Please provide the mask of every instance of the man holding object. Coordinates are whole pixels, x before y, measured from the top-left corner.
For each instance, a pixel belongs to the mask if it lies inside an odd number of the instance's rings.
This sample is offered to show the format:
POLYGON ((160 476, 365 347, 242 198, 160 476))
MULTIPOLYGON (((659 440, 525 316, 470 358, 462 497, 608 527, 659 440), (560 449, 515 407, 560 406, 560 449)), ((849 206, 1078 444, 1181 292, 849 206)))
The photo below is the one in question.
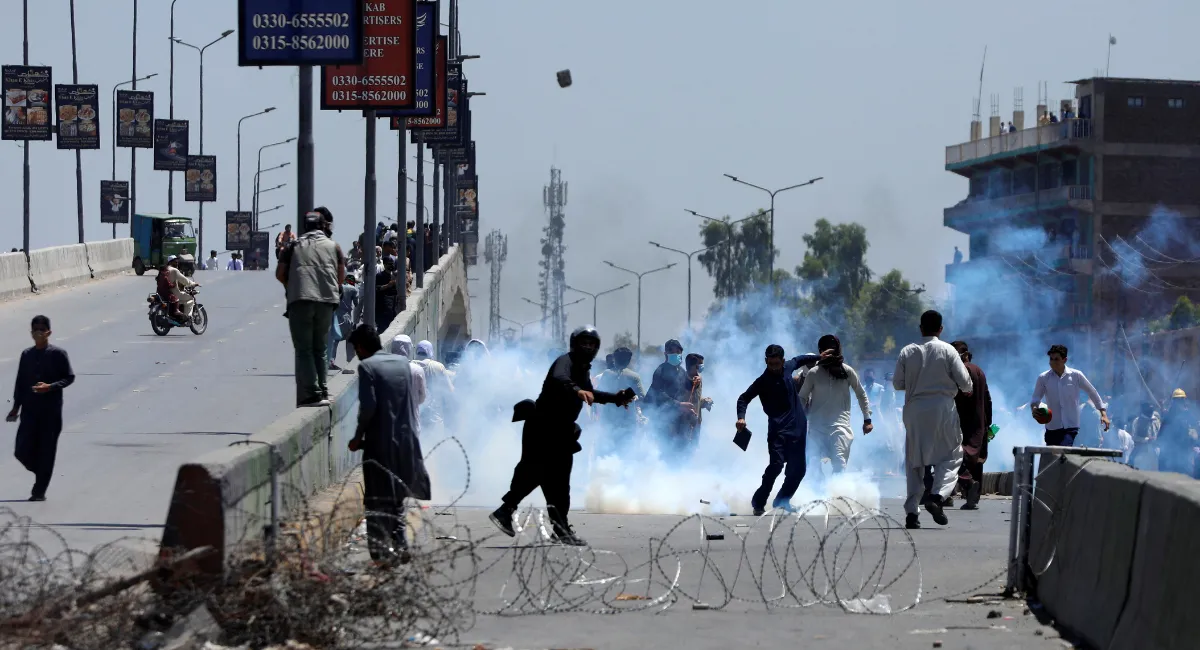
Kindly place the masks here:
POLYGON ((49 319, 42 314, 32 318, 31 330, 34 346, 27 349, 21 354, 13 395, 13 407, 6 417, 8 422, 20 421, 15 444, 15 456, 27 470, 35 474, 35 481, 29 501, 45 501, 47 489, 53 473, 58 440, 62 429, 63 390, 74 382, 75 378, 67 353, 63 350, 49 343, 51 332, 49 319))

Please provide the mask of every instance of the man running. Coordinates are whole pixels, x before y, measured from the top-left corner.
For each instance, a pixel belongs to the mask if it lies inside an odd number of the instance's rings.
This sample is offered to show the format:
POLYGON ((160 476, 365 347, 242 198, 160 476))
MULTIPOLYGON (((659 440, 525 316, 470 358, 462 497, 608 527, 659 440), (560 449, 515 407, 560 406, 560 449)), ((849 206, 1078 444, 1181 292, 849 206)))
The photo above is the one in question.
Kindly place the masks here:
POLYGON ((1083 373, 1067 366, 1068 350, 1065 345, 1055 344, 1048 351, 1050 369, 1042 373, 1037 379, 1031 402, 1031 415, 1035 406, 1044 401, 1051 412, 1052 418, 1045 426, 1045 444, 1052 446, 1072 446, 1080 428, 1081 392, 1085 394, 1097 408, 1104 431, 1108 431, 1111 425, 1107 412, 1107 405, 1083 373))
POLYGON ((840 342, 835 335, 826 335, 819 338, 818 349, 831 354, 821 359, 813 369, 806 374, 799 392, 800 402, 806 406, 809 423, 809 436, 815 444, 814 457, 819 463, 822 457, 829 457, 833 475, 845 472, 854 436, 850 420, 850 392, 854 391, 864 418, 862 430, 865 436, 873 430, 871 404, 854 368, 844 363, 840 342))

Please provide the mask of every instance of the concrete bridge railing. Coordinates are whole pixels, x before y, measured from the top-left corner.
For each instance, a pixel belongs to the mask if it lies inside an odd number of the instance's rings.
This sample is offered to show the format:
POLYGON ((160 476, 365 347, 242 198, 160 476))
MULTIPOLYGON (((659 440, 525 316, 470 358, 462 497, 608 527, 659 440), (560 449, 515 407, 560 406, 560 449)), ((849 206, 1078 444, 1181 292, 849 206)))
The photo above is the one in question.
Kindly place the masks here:
POLYGON ((31 251, 28 257, 22 252, 0 254, 0 300, 15 298, 59 286, 66 286, 101 278, 131 270, 134 247, 133 239, 124 238, 45 248, 31 251))
MULTIPOLYGON (((330 378, 331 407, 296 409, 245 440, 206 454, 180 466, 162 540, 163 554, 209 546, 218 550, 199 562, 205 573, 220 574, 239 549, 258 551, 272 520, 272 500, 274 496, 279 519, 302 516, 307 500, 318 492, 345 479, 361 461, 361 453, 350 453, 346 447, 356 430, 358 405, 357 378, 353 375, 337 375, 330 378), (272 476, 273 464, 276 476, 274 495, 272 476)), ((408 297, 407 307, 381 336, 385 344, 399 334, 408 334, 415 341, 428 338, 438 350, 454 341, 444 340, 448 331, 469 333, 470 316, 465 263, 460 247, 455 246, 424 276, 424 288, 416 290, 408 297)))

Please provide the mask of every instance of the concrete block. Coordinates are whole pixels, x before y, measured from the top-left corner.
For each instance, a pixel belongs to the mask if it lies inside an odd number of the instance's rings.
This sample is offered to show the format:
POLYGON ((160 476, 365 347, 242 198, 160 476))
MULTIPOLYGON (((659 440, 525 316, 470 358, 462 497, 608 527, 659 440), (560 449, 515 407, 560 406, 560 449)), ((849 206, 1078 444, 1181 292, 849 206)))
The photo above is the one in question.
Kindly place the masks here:
POLYGON ((0 253, 0 300, 4 300, 31 294, 31 286, 29 280, 28 264, 24 253, 0 253))
POLYGON ((87 259, 93 273, 94 277, 98 278, 131 271, 134 251, 134 241, 130 238, 107 240, 86 243, 87 259))
POLYGON ((35 250, 30 253, 30 276, 39 290, 45 290, 53 287, 71 285, 91 279, 92 275, 87 259, 86 244, 75 244, 74 245, 60 246, 35 250))
POLYGON ((1047 490, 1039 483, 1034 494, 1050 511, 1035 502, 1032 513, 1046 513, 1032 518, 1030 568, 1037 578, 1037 596, 1058 622, 1079 635, 1093 647, 1109 648, 1117 622, 1126 603, 1137 538, 1137 524, 1144 485, 1149 475, 1124 465, 1100 459, 1065 456, 1042 474, 1047 490))
POLYGON ((1200 482, 1181 475, 1149 473, 1142 494, 1137 527, 1137 542, 1134 554, 1127 601, 1111 641, 1110 649, 1164 650, 1195 647, 1200 639, 1200 617, 1196 616, 1194 598, 1196 585, 1200 583, 1200 563, 1197 559, 1200 543, 1200 482))

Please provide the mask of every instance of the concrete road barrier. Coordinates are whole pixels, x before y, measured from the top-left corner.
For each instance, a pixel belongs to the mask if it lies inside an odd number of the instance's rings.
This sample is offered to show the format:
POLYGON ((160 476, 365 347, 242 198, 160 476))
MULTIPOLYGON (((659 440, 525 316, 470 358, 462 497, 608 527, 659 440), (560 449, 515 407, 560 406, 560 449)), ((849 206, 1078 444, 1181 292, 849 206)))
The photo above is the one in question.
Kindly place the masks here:
POLYGON ((1037 577, 1037 596, 1058 621, 1080 635, 1093 647, 1108 648, 1129 594, 1129 579, 1136 547, 1141 543, 1138 533, 1138 520, 1144 485, 1150 475, 1123 464, 1074 456, 1067 456, 1041 475, 1051 488, 1036 487, 1033 513, 1043 512, 1045 516, 1032 518, 1030 568, 1037 577), (1049 507, 1049 513, 1039 505, 1039 501, 1049 507))
POLYGON ((28 265, 24 253, 0 253, 0 301, 31 294, 28 265))
POLYGON ((87 259, 95 278, 105 277, 116 274, 132 271, 132 261, 134 254, 134 241, 130 237, 122 239, 106 240, 86 243, 87 259))
MULTIPOLYGON (((1136 532, 1136 541, 1129 578, 1128 597, 1112 638, 1110 649, 1165 650, 1177 648, 1193 648, 1200 644, 1200 617, 1195 614, 1195 590, 1200 581, 1200 562, 1197 557, 1200 541, 1200 482, 1182 475, 1152 473, 1142 489, 1136 532)), ((1118 570, 1119 566, 1105 569, 1118 570)))
MULTIPOLYGON (((273 461, 278 478, 279 522, 285 535, 300 531, 306 545, 316 543, 302 530, 311 529, 313 520, 320 520, 325 537, 343 539, 358 522, 362 498, 348 487, 329 489, 342 483, 355 483, 353 469, 361 463, 361 453, 352 453, 346 448, 357 427, 358 403, 357 376, 336 375, 329 378, 329 389, 334 398, 330 407, 296 409, 241 443, 204 455, 180 467, 166 521, 160 552, 164 556, 209 545, 219 551, 198 561, 198 569, 210 575, 222 574, 232 557, 244 553, 259 555, 271 518, 273 461), (348 512, 332 512, 357 499, 348 512), (312 499, 323 492, 329 499, 312 499)), ((444 329, 442 303, 450 303, 458 315, 469 314, 469 308, 457 303, 466 299, 465 264, 457 246, 425 277, 426 287, 409 297, 407 308, 382 335, 386 347, 392 337, 405 332, 435 341, 444 329)))
POLYGON ((29 254, 30 276, 39 290, 45 290, 53 287, 71 285, 91 279, 92 275, 87 259, 86 244, 75 244, 34 250, 29 254))

